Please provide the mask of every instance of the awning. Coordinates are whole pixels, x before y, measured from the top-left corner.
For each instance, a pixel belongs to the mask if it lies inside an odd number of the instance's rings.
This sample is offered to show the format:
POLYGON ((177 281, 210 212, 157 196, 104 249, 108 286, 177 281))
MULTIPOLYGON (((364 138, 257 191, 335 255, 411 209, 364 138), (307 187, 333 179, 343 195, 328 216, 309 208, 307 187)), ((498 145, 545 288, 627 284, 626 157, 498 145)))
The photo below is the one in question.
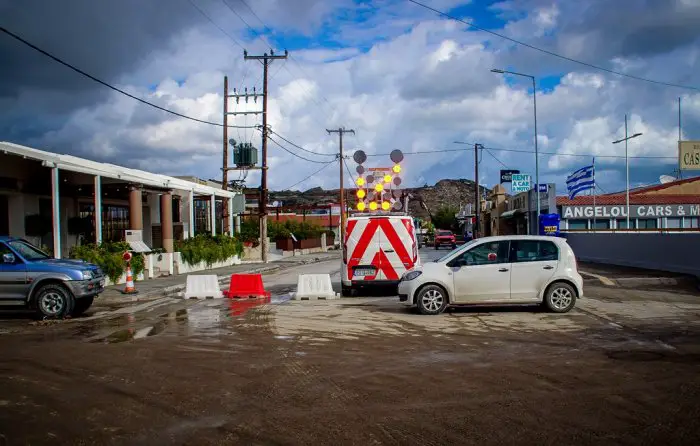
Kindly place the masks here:
POLYGON ((524 214, 524 211, 517 209, 513 210, 507 211, 500 215, 499 217, 505 219, 512 218, 516 216, 524 214))

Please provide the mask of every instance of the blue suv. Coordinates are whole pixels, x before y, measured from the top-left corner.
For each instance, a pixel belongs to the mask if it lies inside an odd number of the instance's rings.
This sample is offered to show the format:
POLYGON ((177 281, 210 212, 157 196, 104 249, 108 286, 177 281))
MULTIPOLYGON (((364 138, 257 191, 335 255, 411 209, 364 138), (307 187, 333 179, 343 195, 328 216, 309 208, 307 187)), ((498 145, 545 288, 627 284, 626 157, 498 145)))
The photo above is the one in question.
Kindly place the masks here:
POLYGON ((95 297, 104 290, 105 276, 99 267, 81 260, 65 260, 53 258, 23 239, 4 236, 0 236, 0 307, 21 306, 32 308, 45 318, 59 318, 67 316, 76 316, 85 312, 92 304, 95 297))

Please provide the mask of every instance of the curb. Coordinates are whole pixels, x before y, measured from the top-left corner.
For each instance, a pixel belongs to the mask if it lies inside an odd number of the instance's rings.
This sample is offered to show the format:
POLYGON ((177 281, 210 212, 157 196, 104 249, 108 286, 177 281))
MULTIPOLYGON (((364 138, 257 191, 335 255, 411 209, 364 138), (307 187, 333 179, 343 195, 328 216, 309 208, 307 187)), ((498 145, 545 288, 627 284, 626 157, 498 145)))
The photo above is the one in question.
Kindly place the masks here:
POLYGON ((649 277, 627 278, 618 278, 614 280, 617 285, 623 288, 630 288, 661 285, 682 286, 688 286, 697 288, 700 287, 700 283, 697 278, 689 276, 684 277, 649 277))

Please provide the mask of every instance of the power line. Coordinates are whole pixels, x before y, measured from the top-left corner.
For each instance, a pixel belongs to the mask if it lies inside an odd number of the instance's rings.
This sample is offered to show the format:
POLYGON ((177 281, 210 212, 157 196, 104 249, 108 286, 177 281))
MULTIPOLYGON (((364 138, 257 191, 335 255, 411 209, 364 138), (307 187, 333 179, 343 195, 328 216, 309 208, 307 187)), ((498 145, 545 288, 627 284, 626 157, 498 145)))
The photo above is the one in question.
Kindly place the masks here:
POLYGON ((349 168, 349 167, 346 160, 344 158, 342 161, 344 164, 347 171, 349 175, 349 179, 351 180, 351 183, 353 186, 354 187, 356 183, 354 182, 356 181, 354 176, 349 168))
POLYGON ((330 161, 318 161, 309 159, 297 154, 281 145, 281 144, 274 139, 272 138, 268 135, 268 139, 287 152, 291 154, 296 157, 309 162, 315 163, 319 163, 321 164, 329 162, 330 161))
POLYGON ((269 129, 268 132, 275 135, 290 145, 298 149, 309 153, 314 155, 323 156, 330 156, 335 157, 338 155, 334 154, 328 154, 315 152, 304 148, 292 142, 281 135, 275 132, 271 129, 269 129))
MULTIPOLYGON (((262 25, 265 31, 270 34, 274 34, 273 32, 253 9, 246 0, 240 0, 250 11, 253 15, 262 25)), ((311 77, 303 68, 293 55, 290 55, 290 59, 294 62, 299 70, 305 77, 309 78, 311 77)), ((246 21, 241 18, 242 21, 258 36, 269 46, 271 46, 268 40, 264 36, 253 29, 246 21)), ((327 98, 322 94, 320 95, 324 100, 331 108, 332 111, 336 111, 336 110, 327 98)), ((311 95, 308 96, 318 105, 321 106, 321 104, 311 95)), ((286 71, 292 76, 292 73, 285 67, 286 71)), ((311 93, 304 87, 303 87, 306 93, 311 93)))
POLYGON ((290 190, 300 184, 317 174, 319 173, 326 168, 334 163, 334 161, 331 161, 327 162, 319 169, 303 179, 295 183, 288 187, 281 189, 282 191, 286 190, 290 190))
MULTIPOLYGON (((38 47, 3 27, 0 27, 0 31, 8 35, 18 41, 62 65, 110 89, 137 101, 144 104, 157 109, 181 118, 187 119, 192 121, 219 127, 223 127, 223 124, 191 117, 155 104, 146 100, 133 95, 94 76, 38 47)), ((238 126, 228 126, 235 129, 238 126)))
POLYGON ((677 84, 646 78, 625 73, 606 68, 601 66, 572 58, 535 46, 488 29, 480 27, 471 22, 466 21, 456 17, 415 0, 408 0, 408 1, 452 20, 460 22, 473 28, 496 36, 539 52, 571 62, 620 76, 655 84, 671 87, 700 91, 700 88, 692 86, 677 84))
POLYGON ((205 11, 195 4, 193 0, 187 0, 194 8, 198 10, 201 15, 202 15, 218 29, 237 45, 242 49, 245 49, 241 43, 222 28, 217 24, 214 21, 205 11))
MULTIPOLYGON (((539 151, 540 155, 562 156, 581 157, 590 157, 603 158, 624 159, 625 155, 600 155, 567 153, 539 151)), ((471 149, 439 149, 437 150, 407 152, 406 155, 445 153, 452 152, 464 152, 471 149)), ((502 148, 484 147, 486 149, 493 151, 497 151, 532 154, 535 151, 527 150, 502 148)), ((636 159, 678 159, 674 156, 630 156, 627 158, 636 159)), ((391 154, 387 153, 379 153, 377 154, 367 154, 368 157, 373 156, 387 156, 391 154)))
POLYGON ((494 155, 493 154, 489 149, 484 149, 487 153, 488 154, 505 168, 508 169, 509 167, 494 155))

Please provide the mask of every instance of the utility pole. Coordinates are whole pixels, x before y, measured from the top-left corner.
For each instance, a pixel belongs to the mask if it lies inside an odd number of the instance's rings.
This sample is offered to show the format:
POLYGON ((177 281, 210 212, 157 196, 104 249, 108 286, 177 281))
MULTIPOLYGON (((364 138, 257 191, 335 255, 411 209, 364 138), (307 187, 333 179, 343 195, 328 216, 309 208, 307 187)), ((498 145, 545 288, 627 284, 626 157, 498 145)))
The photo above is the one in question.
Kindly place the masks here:
MULTIPOLYGON (((223 167, 222 190, 227 190, 228 186, 228 130, 228 86, 228 77, 224 76, 223 112, 223 167)), ((229 214, 229 210, 228 206, 223 206, 224 222, 222 230, 222 234, 229 226, 229 220, 231 217, 229 214)))
POLYGON ((343 127, 330 130, 326 128, 327 134, 338 133, 339 137, 339 162, 340 184, 340 239, 341 247, 345 240, 345 215, 346 211, 345 206, 344 181, 344 173, 343 166, 344 162, 343 153, 343 133, 350 133, 355 134, 354 129, 346 129, 343 127))
POLYGON ((262 117, 262 161, 261 184, 261 190, 259 203, 260 225, 260 237, 262 256, 262 261, 267 264, 268 258, 267 221, 267 140, 268 136, 267 113, 268 85, 268 67, 274 60, 283 59, 287 59, 288 55, 287 49, 283 55, 275 55, 271 48, 269 55, 268 52, 258 56, 250 56, 244 49, 244 60, 257 60, 261 62, 263 66, 263 94, 262 117))
POLYGON ((479 175, 479 152, 478 150, 481 145, 477 143, 474 146, 475 174, 475 224, 473 230, 473 237, 474 239, 478 238, 480 227, 480 198, 479 175))

